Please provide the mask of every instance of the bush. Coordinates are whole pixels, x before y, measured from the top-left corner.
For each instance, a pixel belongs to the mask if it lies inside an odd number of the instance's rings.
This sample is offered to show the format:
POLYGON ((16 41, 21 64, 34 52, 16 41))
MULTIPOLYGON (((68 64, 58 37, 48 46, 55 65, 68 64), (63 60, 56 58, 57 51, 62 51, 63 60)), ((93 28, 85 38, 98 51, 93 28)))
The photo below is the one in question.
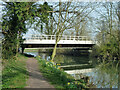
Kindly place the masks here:
POLYGON ((109 40, 104 43, 98 44, 100 45, 96 45, 92 48, 92 52, 90 56, 92 60, 96 61, 97 63, 97 61, 102 62, 107 61, 105 62, 115 61, 119 61, 120 60, 119 57, 119 42, 116 41, 115 38, 110 38, 110 40, 109 40))

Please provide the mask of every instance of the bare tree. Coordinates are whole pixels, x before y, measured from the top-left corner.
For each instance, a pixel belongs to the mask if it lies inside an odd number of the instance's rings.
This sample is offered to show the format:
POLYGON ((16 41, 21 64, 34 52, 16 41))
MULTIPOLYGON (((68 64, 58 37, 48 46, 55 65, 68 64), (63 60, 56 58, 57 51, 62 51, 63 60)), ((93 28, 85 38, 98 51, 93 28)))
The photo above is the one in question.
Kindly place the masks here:
MULTIPOLYGON (((55 17, 53 18, 55 27, 56 27, 56 31, 55 36, 56 34, 56 39, 55 46, 53 50, 52 57, 51 61, 53 61, 56 54, 57 43, 58 43, 62 36, 65 30, 66 32, 67 30, 75 28, 76 25, 85 20, 88 15, 93 11, 95 7, 90 7, 92 6, 91 3, 84 4, 83 8, 80 8, 79 4, 78 3, 66 2, 59 2, 59 4, 55 7, 60 9, 53 12, 57 12, 59 13, 55 13, 55 17), (76 22, 76 20, 79 16, 80 17, 79 21, 76 22), (89 10, 85 10, 87 9, 89 8, 89 10)), ((49 12, 51 12, 50 10, 49 12)))
POLYGON ((96 11, 96 13, 97 11, 100 16, 97 21, 97 22, 96 26, 100 33, 98 33, 99 35, 99 37, 97 38, 101 38, 101 40, 99 39, 99 42, 100 40, 102 44, 103 38, 102 38, 104 35, 105 42, 108 42, 110 38, 111 36, 111 38, 114 37, 117 30, 117 26, 118 18, 116 14, 116 10, 117 6, 116 8, 116 3, 108 2, 106 3, 101 3, 100 6, 102 9, 103 10, 105 11, 101 11, 98 9, 100 11, 94 10, 96 11))

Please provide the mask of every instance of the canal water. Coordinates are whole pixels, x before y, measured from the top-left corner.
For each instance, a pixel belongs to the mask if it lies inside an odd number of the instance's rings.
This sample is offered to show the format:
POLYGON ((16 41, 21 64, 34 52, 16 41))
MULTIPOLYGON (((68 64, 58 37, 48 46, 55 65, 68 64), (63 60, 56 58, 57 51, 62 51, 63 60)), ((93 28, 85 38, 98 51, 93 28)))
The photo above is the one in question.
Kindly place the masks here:
MULTIPOLYGON (((60 53, 62 54, 57 54, 54 60, 57 63, 62 65, 60 67, 64 69, 64 71, 71 75, 76 79, 80 79, 83 75, 85 76, 89 76, 90 80, 88 81, 92 83, 97 87, 95 88, 110 88, 110 87, 114 88, 118 88, 118 70, 114 65, 112 66, 107 65, 103 64, 97 65, 93 64, 96 62, 94 61, 88 57, 90 56, 88 55, 82 55, 78 53, 73 55, 71 53, 70 55, 64 54, 60 53)), ((41 56, 42 59, 50 60, 51 53, 40 53, 33 51, 35 52, 26 52, 24 53, 31 54, 37 56, 37 55, 41 56)))

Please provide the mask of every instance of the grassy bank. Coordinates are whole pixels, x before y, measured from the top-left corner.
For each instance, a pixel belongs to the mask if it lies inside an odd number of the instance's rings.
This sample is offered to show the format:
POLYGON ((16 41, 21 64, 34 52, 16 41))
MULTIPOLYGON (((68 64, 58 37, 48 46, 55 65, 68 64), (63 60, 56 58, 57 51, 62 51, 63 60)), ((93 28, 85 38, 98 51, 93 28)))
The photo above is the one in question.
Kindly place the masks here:
POLYGON ((43 60, 39 57, 37 57, 37 59, 39 63, 40 71, 42 72, 43 76, 47 78, 49 82, 55 86, 55 88, 64 88, 62 89, 75 88, 83 89, 87 88, 87 83, 83 80, 82 79, 78 81, 76 80, 71 76, 65 72, 64 71, 63 69, 59 68, 59 65, 56 65, 51 62, 44 60, 43 60))
POLYGON ((24 56, 20 54, 17 54, 16 57, 12 58, 8 60, 3 60, 3 64, 4 68, 2 72, 2 86, 3 90, 5 88, 24 88, 26 85, 26 81, 28 77, 28 74, 26 68, 26 63, 27 57, 24 56))

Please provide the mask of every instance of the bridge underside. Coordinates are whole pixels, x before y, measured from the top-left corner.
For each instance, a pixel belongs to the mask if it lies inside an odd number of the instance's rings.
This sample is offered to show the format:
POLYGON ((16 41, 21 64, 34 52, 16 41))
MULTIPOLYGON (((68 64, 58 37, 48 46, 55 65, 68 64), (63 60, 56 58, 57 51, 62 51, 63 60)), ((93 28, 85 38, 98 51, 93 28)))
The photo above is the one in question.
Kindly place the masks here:
MULTIPOLYGON (((91 47, 95 44, 59 44, 58 43, 57 48, 79 48, 83 50, 87 50, 91 49, 91 47)), ((54 48, 55 44, 22 44, 21 47, 24 48, 54 48)))

